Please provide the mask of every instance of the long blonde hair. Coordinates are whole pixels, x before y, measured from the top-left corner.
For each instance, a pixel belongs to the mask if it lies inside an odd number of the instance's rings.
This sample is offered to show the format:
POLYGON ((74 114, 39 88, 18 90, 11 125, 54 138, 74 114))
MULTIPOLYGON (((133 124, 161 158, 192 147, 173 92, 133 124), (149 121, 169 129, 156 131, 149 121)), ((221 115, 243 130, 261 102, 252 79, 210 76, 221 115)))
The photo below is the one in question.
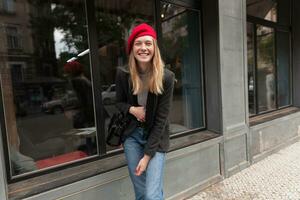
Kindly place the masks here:
MULTIPOLYGON (((150 93, 151 92, 158 95, 158 94, 162 94, 163 90, 163 83, 164 67, 164 63, 161 57, 160 51, 158 47, 157 40, 153 39, 154 50, 154 54, 152 60, 152 64, 149 74, 150 72, 150 77, 148 83, 150 93)), ((129 55, 129 63, 128 61, 129 70, 133 87, 132 90, 133 90, 133 94, 137 95, 140 91, 141 92, 144 86, 138 74, 137 65, 137 63, 132 50, 131 51, 129 55)))

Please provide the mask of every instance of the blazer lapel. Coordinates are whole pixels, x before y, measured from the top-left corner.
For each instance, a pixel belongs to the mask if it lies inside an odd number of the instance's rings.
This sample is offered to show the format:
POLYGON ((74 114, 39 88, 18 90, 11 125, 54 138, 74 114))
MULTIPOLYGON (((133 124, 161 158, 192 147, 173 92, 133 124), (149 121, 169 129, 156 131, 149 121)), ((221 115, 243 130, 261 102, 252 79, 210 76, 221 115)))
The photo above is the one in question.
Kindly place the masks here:
POLYGON ((148 92, 146 107, 146 117, 145 119, 148 127, 151 127, 153 123, 153 120, 154 116, 153 116, 155 109, 156 111, 157 101, 157 95, 153 94, 155 93, 148 92))

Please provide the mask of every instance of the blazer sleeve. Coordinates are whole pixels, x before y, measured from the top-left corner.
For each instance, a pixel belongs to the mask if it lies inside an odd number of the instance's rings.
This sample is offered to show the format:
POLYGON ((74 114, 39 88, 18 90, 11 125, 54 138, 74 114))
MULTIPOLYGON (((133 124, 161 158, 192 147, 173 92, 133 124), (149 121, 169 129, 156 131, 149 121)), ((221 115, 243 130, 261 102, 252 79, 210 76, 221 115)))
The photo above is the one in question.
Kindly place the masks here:
POLYGON ((158 102, 158 106, 155 115, 154 123, 152 129, 150 130, 148 139, 144 149, 144 153, 149 156, 152 157, 154 156, 159 146, 162 134, 164 134, 168 132, 164 131, 168 117, 171 105, 173 95, 174 83, 174 73, 170 71, 170 75, 165 81, 163 94, 159 95, 158 102))
POLYGON ((116 78, 116 106, 119 110, 125 114, 128 114, 129 109, 131 105, 128 103, 127 94, 129 89, 125 87, 128 86, 128 79, 125 73, 126 72, 123 72, 119 69, 117 69, 116 78))

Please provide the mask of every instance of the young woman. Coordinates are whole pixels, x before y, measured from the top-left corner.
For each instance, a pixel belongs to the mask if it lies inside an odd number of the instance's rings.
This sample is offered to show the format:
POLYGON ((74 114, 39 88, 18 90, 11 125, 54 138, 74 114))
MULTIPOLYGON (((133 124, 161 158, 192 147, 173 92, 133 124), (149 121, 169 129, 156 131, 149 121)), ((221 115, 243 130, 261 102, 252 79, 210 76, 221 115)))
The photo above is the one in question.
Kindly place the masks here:
POLYGON ((131 35, 129 36, 127 49, 129 57, 128 69, 117 69, 116 84, 117 107, 126 114, 130 121, 128 126, 124 133, 124 141, 123 145, 130 175, 134 188, 136 200, 163 200, 163 173, 165 158, 169 145, 169 126, 168 117, 173 94, 174 80, 174 74, 170 71, 164 68, 164 66, 157 43, 155 30, 147 24, 143 23, 133 28, 131 35))

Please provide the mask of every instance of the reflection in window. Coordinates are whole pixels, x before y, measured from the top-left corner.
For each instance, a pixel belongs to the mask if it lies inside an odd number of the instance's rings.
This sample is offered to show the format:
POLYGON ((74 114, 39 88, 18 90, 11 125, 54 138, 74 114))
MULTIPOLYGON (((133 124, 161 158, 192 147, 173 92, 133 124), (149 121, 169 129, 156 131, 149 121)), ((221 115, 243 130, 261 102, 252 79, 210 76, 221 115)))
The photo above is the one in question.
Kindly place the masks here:
POLYGON ((0 3, 0 10, 2 10, 6 12, 15 12, 15 0, 1 0, 0 3))
MULTIPOLYGON (((153 1, 141 0, 132 0, 126 1, 120 0, 114 1, 98 0, 96 3, 96 18, 98 37, 98 48, 100 64, 102 87, 102 100, 104 109, 106 137, 107 135, 107 129, 109 121, 112 116, 117 110, 115 106, 116 95, 115 86, 115 75, 118 67, 124 67, 127 65, 126 44, 127 39, 132 28, 137 24, 144 22, 154 26, 154 16, 153 18, 154 8, 153 1)), ((107 145, 107 150, 110 151, 114 149, 107 145)))
POLYGON ((197 128, 201 128, 204 126, 203 111, 201 70, 200 65, 200 51, 199 46, 200 42, 199 35, 199 14, 197 11, 193 11, 167 3, 161 3, 162 35, 162 52, 166 67, 173 71, 175 74, 176 81, 174 90, 173 105, 170 115, 170 132, 173 134, 197 128))
POLYGON ((290 76, 290 36, 288 32, 282 32, 278 31, 276 36, 277 38, 277 79, 278 97, 278 106, 281 107, 289 105, 291 103, 290 90, 291 86, 290 81, 291 77, 290 76))
POLYGON ((247 15, 252 17, 248 17, 247 30, 248 69, 248 73, 249 111, 250 115, 254 115, 282 108, 291 105, 291 70, 290 57, 291 53, 290 38, 290 11, 291 1, 289 0, 284 1, 270 0, 247 0, 247 15), (271 21, 276 23, 266 22, 271 21))
POLYGON ((275 22, 277 22, 277 0, 247 0, 247 14, 253 16, 267 20, 275 22))
POLYGON ((11 76, 12 84, 15 85, 21 80, 23 80, 23 65, 21 64, 11 64, 9 65, 11 72, 11 76))
POLYGON ((7 41, 7 45, 8 49, 20 49, 21 47, 21 41, 19 33, 18 35, 18 31, 17 27, 6 27, 7 41))
POLYGON ((89 48, 87 41, 86 17, 84 0, 75 1, 67 0, 62 1, 56 0, 41 1, 37 0, 29 1, 14 1, 17 15, 13 16, 13 24, 18 24, 18 28, 12 27, 7 27, 7 46, 0 61, 9 67, 2 67, 0 72, 3 101, 9 150, 9 156, 11 167, 11 176, 20 175, 24 173, 46 168, 88 157, 97 154, 96 136, 90 68, 90 62, 87 54, 81 54, 89 48), (20 48, 19 27, 22 32, 22 51, 25 56, 19 54, 14 51, 10 51, 11 48, 20 48))
POLYGON ((259 109, 258 107, 259 112, 267 111, 270 110, 275 109, 275 94, 276 90, 275 79, 275 49, 274 32, 273 28, 269 28, 264 26, 257 25, 257 71, 258 69, 257 75, 258 103, 259 109))

